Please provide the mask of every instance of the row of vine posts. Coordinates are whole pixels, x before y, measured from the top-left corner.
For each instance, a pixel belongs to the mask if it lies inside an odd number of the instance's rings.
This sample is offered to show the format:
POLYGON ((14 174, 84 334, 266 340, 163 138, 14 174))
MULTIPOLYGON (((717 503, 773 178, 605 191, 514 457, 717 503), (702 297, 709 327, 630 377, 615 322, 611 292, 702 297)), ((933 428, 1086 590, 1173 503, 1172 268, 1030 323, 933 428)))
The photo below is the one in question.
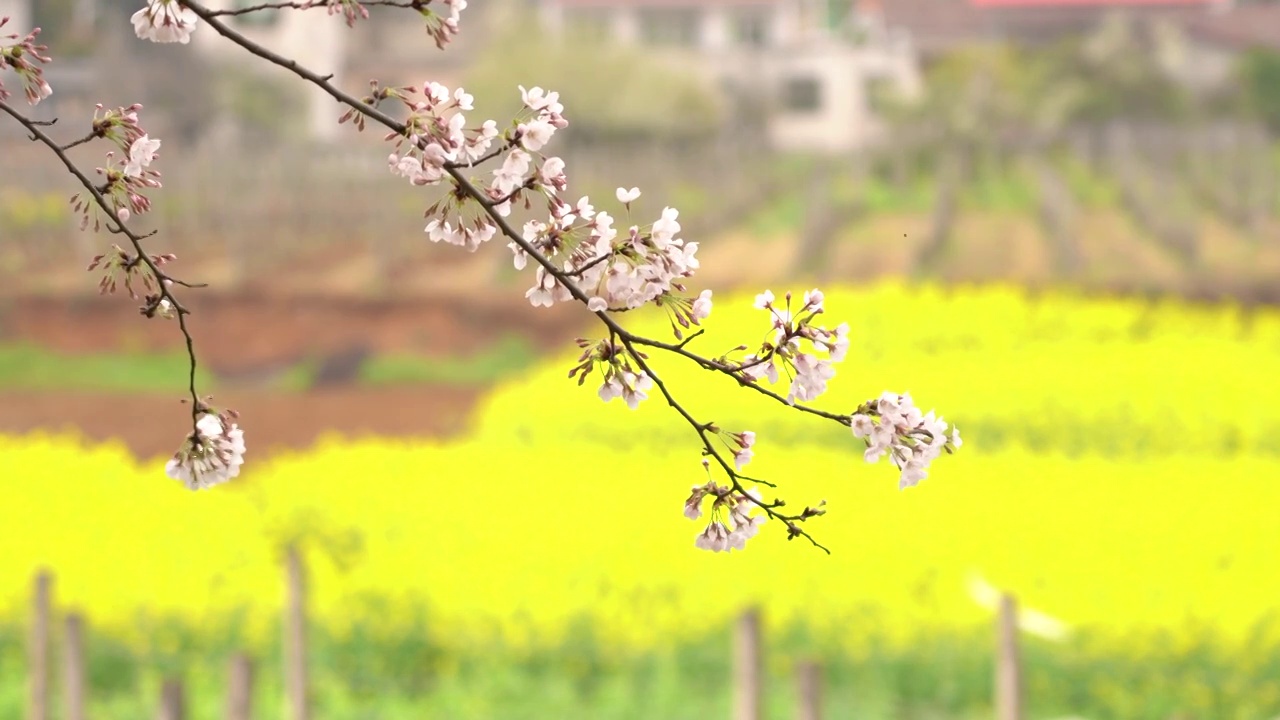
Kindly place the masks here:
MULTIPOLYGON (((286 717, 290 720, 310 720, 313 716, 309 700, 307 634, 307 587, 304 563, 295 548, 287 550, 284 571, 286 592, 283 659, 286 717)), ((733 720, 763 720, 765 703, 764 643, 761 611, 753 607, 742 612, 735 623, 733 645, 733 720)), ((50 669, 52 655, 50 629, 56 617, 53 600, 53 574, 42 570, 34 578, 28 658, 28 702, 26 720, 49 720, 53 715, 50 669)), ((1007 594, 1002 597, 996 619, 996 658, 993 688, 996 720, 1024 720, 1024 714, 1015 599, 1007 594)), ((86 647, 86 617, 74 611, 63 615, 63 719, 86 720, 89 693, 86 647)), ((224 717, 228 720, 251 720, 255 661, 243 652, 230 657, 224 717)), ((796 663, 795 674, 797 704, 793 716, 796 720, 823 720, 823 668, 816 662, 809 660, 796 663)), ((157 720, 187 720, 187 692, 180 677, 169 677, 162 682, 157 703, 157 720)))
POLYGON ((842 159, 837 170, 821 165, 815 175, 816 188, 806 199, 806 225, 802 233, 804 271, 822 267, 841 228, 867 212, 856 204, 833 204, 829 196, 833 175, 844 172, 861 182, 867 178, 869 162, 899 190, 907 189, 923 175, 934 178, 928 228, 911 265, 916 276, 936 273, 953 242, 962 193, 978 179, 979 165, 999 167, 1002 172, 1024 172, 1035 202, 1034 212, 1054 259, 1056 274, 1071 279, 1086 270, 1080 219, 1088 211, 1086 198, 1075 197, 1061 161, 1067 158, 1116 189, 1118 208, 1160 249, 1193 275, 1202 268, 1202 219, 1215 217, 1257 248, 1269 243, 1280 204, 1280 171, 1274 155, 1275 138, 1255 124, 1226 122, 1199 127, 1181 127, 1118 121, 1103 125, 1071 128, 1054 137, 1038 141, 1016 140, 980 147, 954 139, 919 138, 906 134, 865 157, 842 159))

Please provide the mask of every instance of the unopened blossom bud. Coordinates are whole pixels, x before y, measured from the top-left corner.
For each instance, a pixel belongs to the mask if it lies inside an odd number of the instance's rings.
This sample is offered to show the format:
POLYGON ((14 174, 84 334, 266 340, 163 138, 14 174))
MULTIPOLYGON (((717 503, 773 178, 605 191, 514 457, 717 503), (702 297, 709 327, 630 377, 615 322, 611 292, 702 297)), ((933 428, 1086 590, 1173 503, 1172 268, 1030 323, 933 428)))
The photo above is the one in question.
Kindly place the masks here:
POLYGON ((692 314, 695 321, 705 320, 710 314, 712 310, 712 290, 703 290, 692 304, 692 314))
POLYGON ((691 494, 684 504, 684 516, 691 520, 697 520, 702 516, 701 503, 706 494, 706 487, 699 486, 692 488, 691 494))

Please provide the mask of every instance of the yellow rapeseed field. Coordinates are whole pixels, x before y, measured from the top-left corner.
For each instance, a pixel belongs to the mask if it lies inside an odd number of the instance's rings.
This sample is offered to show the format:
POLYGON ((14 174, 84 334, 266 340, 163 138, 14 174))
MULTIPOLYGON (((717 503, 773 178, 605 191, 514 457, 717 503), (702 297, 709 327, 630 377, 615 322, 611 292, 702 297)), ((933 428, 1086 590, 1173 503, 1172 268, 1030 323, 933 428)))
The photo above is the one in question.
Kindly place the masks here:
MULTIPOLYGON (((679 512, 690 486, 704 481, 695 439, 659 398, 632 412, 566 380, 571 352, 492 394, 466 440, 444 443, 327 440, 309 452, 248 464, 241 479, 210 492, 191 493, 165 477, 157 462, 138 463, 117 446, 85 447, 66 437, 0 438, 0 617, 23 614, 32 570, 43 565, 57 570, 59 602, 86 609, 95 626, 127 638, 170 616, 209 627, 243 611, 252 632, 265 633, 282 604, 280 547, 301 538, 312 567, 315 616, 338 633, 352 626, 391 633, 421 608, 459 645, 496 635, 521 645, 554 642, 576 618, 585 617, 618 650, 656 646, 726 619, 748 602, 762 603, 770 625, 805 622, 829 642, 855 653, 867 633, 905 642, 921 633, 986 624, 991 616, 968 593, 972 577, 1015 591, 1026 605, 1070 625, 1116 639, 1162 631, 1190 639, 1207 629, 1227 643, 1240 642, 1278 607, 1280 538, 1277 442, 1280 315, 1270 311, 1247 318, 1237 310, 1048 295, 1033 300, 1007 288, 941 291, 891 285, 828 294, 830 315, 853 326, 854 348, 821 406, 843 411, 886 388, 911 391, 923 408, 935 407, 966 434, 961 453, 941 458, 921 486, 899 493, 891 467, 866 465, 848 430, 800 416, 675 358, 654 361, 698 418, 760 433, 752 473, 777 482, 791 505, 827 499, 829 514, 810 528, 834 552, 829 557, 767 525, 744 554, 714 555, 693 549, 698 526, 679 512)), ((707 335, 690 347, 714 354, 761 336, 768 325, 747 297, 719 299, 707 335)), ((661 333, 661 317, 645 325, 661 333)))

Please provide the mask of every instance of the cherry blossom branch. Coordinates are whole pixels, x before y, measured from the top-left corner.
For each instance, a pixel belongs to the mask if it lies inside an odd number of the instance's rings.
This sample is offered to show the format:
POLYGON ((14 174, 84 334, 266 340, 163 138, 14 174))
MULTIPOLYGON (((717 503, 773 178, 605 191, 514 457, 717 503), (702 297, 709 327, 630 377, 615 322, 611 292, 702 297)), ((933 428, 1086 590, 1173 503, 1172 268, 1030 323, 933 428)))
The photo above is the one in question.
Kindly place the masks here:
POLYGON ((81 138, 66 144, 59 146, 61 150, 66 151, 89 142, 100 137, 100 135, 96 132, 90 132, 81 138))
MULTIPOLYGON (((373 106, 337 88, 325 77, 249 39, 220 21, 215 13, 197 2, 183 0, 183 4, 221 35, 252 54, 287 70, 319 87, 339 102, 376 121, 397 134, 404 134, 407 128, 404 124, 373 106)), ((685 410, 643 360, 634 344, 641 344, 676 352, 710 369, 717 369, 733 375, 719 364, 684 350, 683 345, 676 346, 644 338, 624 328, 605 311, 598 311, 594 313, 614 335, 622 340, 632 358, 654 381, 667 401, 697 432, 706 452, 713 455, 735 484, 735 489, 745 492, 738 484, 738 474, 720 455, 706 436, 706 425, 700 423, 685 410)), ((514 242, 569 291, 581 303, 589 306, 590 298, 569 276, 522 236, 494 207, 502 201, 495 201, 483 193, 461 173, 461 163, 448 163, 443 168, 460 189, 481 206, 503 234, 514 242)), ((848 417, 806 408, 801 408, 814 414, 848 424, 848 417)), ((811 537, 788 520, 789 530, 795 534, 802 534, 817 546, 822 547, 811 537)), ((757 501, 772 517, 784 518, 768 505, 757 501)), ((757 388, 768 395, 786 404, 785 398, 763 388, 757 388)), ((500 151, 490 152, 487 157, 495 157, 500 151)))
MULTIPOLYGON (((791 318, 789 293, 785 319, 772 305, 772 294, 761 295, 764 304, 758 306, 769 310, 775 316, 774 325, 779 341, 776 347, 766 344, 758 355, 747 362, 731 364, 724 359, 712 360, 688 351, 686 346, 697 334, 678 344, 665 343, 639 336, 624 328, 608 314, 607 303, 598 304, 574 280, 574 276, 581 276, 583 268, 576 271, 560 268, 532 242, 513 227, 502 210, 524 190, 537 188, 536 176, 524 179, 513 185, 504 193, 495 196, 482 191, 462 173, 462 169, 476 166, 476 161, 461 163, 449 157, 448 161, 440 160, 436 166, 440 172, 436 177, 447 175, 453 183, 458 196, 471 201, 482 208, 488 222, 527 257, 532 257, 542 273, 553 279, 553 283, 571 298, 587 306, 609 330, 612 338, 607 349, 597 351, 616 359, 616 341, 621 341, 622 348, 651 384, 656 384, 669 405, 675 409, 697 433, 704 447, 704 456, 711 455, 732 482, 732 491, 723 489, 710 482, 703 491, 695 490, 695 496, 701 498, 700 492, 717 495, 716 508, 722 503, 739 513, 737 525, 741 528, 743 520, 750 522, 740 510, 744 501, 751 502, 765 510, 767 516, 777 518, 786 524, 790 538, 805 536, 816 546, 825 549, 795 523, 824 513, 819 509, 807 508, 800 515, 786 516, 774 509, 783 505, 781 500, 766 504, 740 485, 744 478, 724 458, 715 447, 708 435, 715 425, 698 422, 674 397, 667 386, 648 365, 638 345, 661 349, 680 355, 704 368, 730 376, 742 384, 750 385, 769 398, 813 415, 849 426, 853 424, 853 416, 836 414, 796 404, 796 388, 799 382, 793 382, 792 393, 786 398, 751 381, 749 373, 755 371, 772 373, 776 382, 775 355, 781 347, 795 345, 802 338, 821 344, 831 349, 834 360, 836 346, 841 345, 839 354, 842 359, 847 342, 847 324, 834 332, 806 327, 806 322, 821 312, 821 293, 814 291, 812 301, 808 292, 800 316, 808 310, 812 313, 793 324, 791 318)), ((422 136, 422 130, 399 121, 377 108, 378 101, 395 95, 391 90, 376 91, 374 96, 361 100, 335 87, 330 81, 332 76, 322 76, 298 63, 252 41, 220 21, 216 13, 193 0, 178 0, 192 13, 210 25, 216 32, 255 56, 287 70, 320 88, 349 110, 341 119, 356 118, 356 125, 363 130, 363 118, 370 118, 393 132, 387 138, 409 138, 415 151, 425 153, 429 150, 427 137, 422 136)), ((637 377, 626 370, 621 370, 624 380, 618 382, 616 376, 609 382, 616 382, 619 394, 643 397, 637 377)), ((807 379, 817 387, 801 388, 800 399, 807 393, 815 396, 825 388, 825 380, 835 372, 819 364, 816 375, 807 379)), ((736 435, 742 453, 749 459, 754 433, 741 433, 736 435)), ((589 352, 584 354, 585 364, 574 371, 582 370, 584 379, 588 368, 598 359, 589 352)), ((799 353, 794 361, 794 366, 798 372, 802 360, 811 366, 818 361, 799 353)), ((503 145, 514 148, 523 131, 523 127, 503 145)), ((504 150, 499 150, 483 155, 486 159, 495 157, 504 150)), ((530 148, 536 149, 544 142, 540 140, 530 148)), ((787 367, 788 357, 784 356, 783 367, 787 367)), ((674 226, 674 213, 668 221, 674 226)), ((392 163, 398 162, 397 156, 392 155, 392 163)), ((937 434, 926 432, 931 439, 937 434)), ((632 189, 632 198, 639 195, 632 189)), ((910 407, 909 399, 903 406, 910 407)), ((619 200, 624 199, 620 189, 619 200)), ((724 526, 713 522, 712 526, 724 526)), ((894 403, 900 398, 893 396, 894 403)))
MULTIPOLYGON (((90 200, 77 193, 70 200, 82 215, 81 231, 87 228, 92 212, 95 232, 103 226, 97 213, 106 212, 108 232, 127 235, 137 254, 133 256, 115 244, 111 252, 97 255, 87 270, 104 269, 99 292, 115 292, 117 270, 123 270, 125 288, 134 299, 138 298, 132 286, 133 274, 143 267, 142 282, 149 291, 154 278, 158 292, 146 295, 140 312, 148 318, 177 316, 189 357, 188 389, 192 400, 192 430, 166 467, 167 474, 184 481, 191 489, 206 487, 238 475, 244 452, 243 434, 232 420, 234 411, 217 412, 202 402, 195 392, 196 359, 193 339, 186 326, 187 310, 169 290, 169 285, 199 286, 169 278, 158 266, 177 258, 173 254, 147 255, 140 242, 156 233, 135 234, 125 224, 131 215, 151 209, 144 190, 160 187, 159 172, 150 168, 161 142, 150 138, 137 123, 138 104, 109 111, 99 104, 94 114, 91 132, 83 138, 60 146, 39 128, 53 126, 58 120, 40 121, 27 118, 5 102, 11 93, 0 81, 0 108, 30 132, 29 140, 45 144, 88 191, 90 200), (108 140, 126 153, 125 161, 117 165, 112 151, 107 153, 108 167, 96 169, 107 178, 102 186, 95 186, 66 154, 66 150, 99 138, 108 140)), ((5 34, 0 41, 0 71, 9 68, 18 73, 27 102, 33 106, 53 94, 40 66, 51 61, 47 46, 36 44, 41 30, 37 27, 25 35, 5 34)), ((181 17, 167 1, 153 0, 132 18, 136 30, 160 22, 169 41, 181 41, 181 17)), ((9 17, 0 17, 0 29, 9 23, 9 17)))
MULTIPOLYGON (((404 134, 407 128, 404 124, 373 106, 339 89, 330 82, 332 75, 321 75, 251 40, 217 19, 217 13, 192 0, 181 0, 182 4, 207 23, 218 33, 255 56, 289 71, 320 88, 340 103, 377 122, 397 134, 404 134)), ((466 194, 483 208, 504 236, 513 241, 548 273, 567 288, 574 298, 585 305, 589 303, 589 297, 573 281, 569 273, 556 266, 514 228, 505 217, 494 211, 494 207, 501 202, 493 200, 479 190, 459 170, 479 163, 462 163, 452 162, 444 165, 445 171, 466 194)), ((633 342, 663 349, 674 347, 635 335, 616 322, 604 311, 594 312, 612 333, 633 342)), ((685 351, 681 353, 693 359, 715 365, 710 361, 685 351)), ((483 156, 487 159, 502 154, 500 149, 483 156)), ((834 420, 840 416, 825 414, 834 420)))
MULTIPOLYGON (((326 7, 331 15, 342 11, 349 26, 369 16, 365 4, 412 8, 427 21, 427 30, 441 49, 458 31, 458 18, 468 0, 437 0, 449 10, 441 15, 427 8, 428 1, 324 0, 266 2, 235 10, 212 10, 196 0, 146 0, 146 7, 131 16, 136 35, 160 43, 187 43, 199 20, 251 54, 317 86, 348 109, 337 120, 363 131, 369 118, 388 129, 396 150, 388 158, 389 170, 419 187, 449 181, 452 190, 426 210, 428 239, 475 249, 498 234, 509 240, 517 270, 534 258, 536 281, 525 295, 535 307, 572 299, 585 305, 609 330, 607 341, 577 341, 584 352, 568 375, 581 385, 598 370, 604 378, 598 394, 605 402, 621 396, 633 410, 653 386, 700 437, 708 480, 685 501, 685 516, 697 521, 704 497, 713 497, 711 519, 695 545, 713 551, 741 549, 761 523, 772 517, 786 524, 789 539, 802 536, 827 553, 798 523, 825 513, 821 504, 794 515, 781 513, 782 499, 767 503, 744 483, 776 487, 738 472, 753 457, 754 432, 727 432, 693 417, 649 364, 644 348, 665 350, 757 390, 769 399, 849 427, 867 446, 866 459, 872 463, 887 452, 902 472, 900 488, 918 483, 931 459, 960 446, 959 435, 931 412, 922 416, 907 395, 888 394, 860 405, 852 416, 830 413, 799 403, 822 395, 849 347, 847 323, 829 330, 813 322, 824 311, 821 291, 804 292, 803 305, 793 314, 791 293, 778 303, 768 289, 756 298, 756 307, 768 312, 773 326, 756 351, 740 360, 704 357, 686 349, 704 330, 682 337, 712 313, 711 290, 686 298, 684 282, 698 268, 697 243, 679 239, 678 211, 668 207, 654 224, 619 232, 607 211, 597 213, 586 196, 573 205, 560 195, 568 186, 564 160, 540 152, 558 129, 568 126, 557 93, 520 87, 524 105, 512 128, 500 134, 493 119, 468 130, 463 112, 472 110, 473 96, 430 81, 421 87, 383 88, 371 80, 372 95, 359 99, 332 85, 333 74, 323 76, 245 37, 218 18, 268 10, 326 7), (614 316, 652 303, 668 312, 677 343, 648 339, 625 329, 614 316), (507 217, 518 202, 531 209, 533 196, 547 201, 550 221, 530 220, 519 231, 507 217), (489 184, 467 177, 464 172, 505 155, 489 184), (386 99, 404 103, 409 116, 402 122, 379 108, 386 99), (786 397, 759 385, 764 378, 775 385, 783 373, 791 383, 786 397), (711 458, 730 480, 724 487, 711 479, 711 458), (733 456, 732 464, 712 440, 717 438, 733 456), (749 516, 752 506, 765 510, 765 516, 749 516), (722 519, 726 510, 734 531, 722 519)), ((195 490, 237 475, 244 450, 242 434, 221 415, 202 414, 188 443, 170 462, 166 470, 195 490)), ((142 213, 150 204, 131 189, 158 186, 158 173, 145 169, 159 144, 142 134, 130 109, 95 121, 95 134, 66 147, 87 142, 113 123, 130 123, 128 139, 112 136, 131 156, 123 170, 101 170, 109 180, 93 197, 109 213, 105 193, 119 210, 108 230, 119 233, 128 217, 123 195, 142 213)), ((34 31, 23 40, 22 50, 7 50, 3 59, 22 73, 28 97, 46 97, 49 89, 21 52, 36 51, 34 31)), ((617 189, 617 198, 629 213, 640 189, 617 189)))
MULTIPOLYGON (((86 142, 96 136, 93 132, 87 137, 65 146, 59 144, 40 128, 44 123, 28 118, 0 99, 0 110, 9 115, 30 132, 30 139, 46 146, 62 163, 68 172, 76 178, 97 205, 108 217, 108 231, 128 237, 136 253, 125 267, 126 273, 142 263, 157 281, 157 294, 149 297, 144 313, 149 309, 152 316, 162 305, 172 309, 185 342, 189 364, 188 391, 192 401, 192 421, 194 429, 199 418, 202 406, 196 387, 197 360, 194 348, 194 340, 187 326, 186 318, 191 312, 173 294, 167 285, 173 283, 188 287, 204 287, 204 285, 187 283, 171 279, 159 266, 162 261, 149 255, 142 246, 142 240, 154 234, 140 235, 130 229, 120 217, 117 210, 109 203, 100 190, 66 153, 66 149, 86 142)), ((56 120, 46 123, 52 126, 56 120)))
MULTIPOLYGON (((809 540, 811 544, 829 554, 830 550, 819 542, 809 533, 796 524, 812 516, 803 514, 796 516, 782 514, 775 509, 784 505, 783 500, 776 500, 772 503, 767 503, 743 487, 742 481, 751 481, 770 487, 776 487, 771 483, 757 479, 751 479, 739 474, 736 468, 728 463, 714 446, 707 434, 714 429, 714 424, 698 422, 675 398, 659 375, 648 365, 643 354, 633 346, 633 340, 623 337, 622 342, 637 365, 652 381, 669 405, 691 425, 703 443, 704 455, 710 455, 730 479, 734 490, 740 493, 742 497, 761 508, 767 515, 784 523, 788 531, 788 540, 799 536, 809 540)), ((805 510, 812 512, 811 508, 805 510)))
POLYGON ((761 385, 741 377, 742 369, 769 362, 771 354, 738 366, 729 365, 688 351, 685 346, 704 331, 700 331, 676 344, 659 341, 628 333, 623 336, 630 342, 667 351, 685 358, 710 371, 722 373, 734 378, 742 385, 750 388, 782 404, 792 407, 798 411, 810 414, 848 426, 852 415, 835 413, 811 407, 801 403, 790 401, 784 396, 761 385))
MULTIPOLYGON (((182 0, 183 4, 220 34, 252 54, 293 73, 323 90, 338 102, 355 110, 398 134, 404 134, 407 128, 404 124, 382 111, 339 89, 330 82, 331 75, 323 76, 249 39, 219 20, 208 8, 192 0, 182 0)), ((494 211, 495 202, 477 188, 459 170, 472 164, 449 163, 443 167, 457 185, 473 200, 480 204, 502 233, 514 242, 551 275, 563 283, 576 300, 584 304, 589 303, 589 298, 568 276, 522 236, 504 217, 494 211)), ((595 313, 610 330, 617 335, 635 339, 633 335, 602 311, 595 313)))

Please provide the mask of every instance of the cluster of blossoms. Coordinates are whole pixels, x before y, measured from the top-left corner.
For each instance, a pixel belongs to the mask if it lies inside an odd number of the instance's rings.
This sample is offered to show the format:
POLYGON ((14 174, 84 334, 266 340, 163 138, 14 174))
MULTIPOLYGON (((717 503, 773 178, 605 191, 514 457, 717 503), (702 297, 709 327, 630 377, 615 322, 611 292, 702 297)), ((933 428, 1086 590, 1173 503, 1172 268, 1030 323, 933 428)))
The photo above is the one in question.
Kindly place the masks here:
POLYGON ((466 9, 468 4, 467 0, 440 0, 448 9, 448 14, 435 13, 424 3, 418 8, 419 12, 426 20, 428 33, 433 39, 437 47, 441 49, 458 34, 461 12, 466 9))
POLYGON ((649 375, 633 367, 624 347, 610 340, 603 340, 595 343, 579 337, 577 344, 584 350, 577 365, 569 371, 569 378, 578 377, 579 385, 584 384, 588 377, 599 369, 603 380, 597 393, 604 402, 621 397, 632 410, 636 409, 641 401, 648 398, 647 392, 653 387, 653 380, 649 375))
POLYGON ((792 379, 786 399, 788 403, 813 400, 825 392, 828 381, 835 376, 834 364, 844 359, 849 348, 848 323, 842 323, 832 330, 815 325, 813 320, 824 311, 824 295, 819 289, 804 292, 801 308, 793 312, 791 292, 785 295, 785 306, 779 307, 772 292, 767 290, 756 297, 755 307, 769 312, 771 319, 771 331, 758 352, 746 356, 735 368, 741 380, 754 383, 765 377, 772 384, 779 382, 780 368, 792 379), (816 352, 826 352, 827 358, 820 358, 816 352))
MULTIPOLYGON (((695 543, 696 547, 714 552, 729 551, 734 549, 743 550, 746 542, 757 534, 759 528, 766 520, 765 516, 749 514, 753 508, 762 505, 759 491, 753 488, 744 494, 734 492, 732 488, 719 486, 713 481, 708 481, 705 485, 692 487, 692 492, 684 504, 684 515, 691 520, 698 520, 703 516, 702 505, 707 496, 713 498, 710 521, 702 533, 697 536, 695 543)), ((704 460, 704 468, 708 462, 704 460)))
MULTIPOLYGON (((516 204, 533 207, 532 197, 540 196, 548 209, 547 219, 526 221, 521 238, 552 262, 586 294, 592 312, 634 309, 651 302, 668 307, 675 325, 688 328, 710 315, 711 293, 705 290, 697 299, 678 296, 685 288, 680 282, 698 269, 697 244, 679 239, 678 210, 665 207, 659 219, 646 227, 632 226, 622 234, 615 226, 610 213, 596 210, 586 196, 572 203, 561 197, 567 189, 564 160, 539 153, 558 130, 567 126, 557 92, 520 87, 524 110, 502 137, 499 147, 490 151, 499 134, 494 120, 469 129, 464 112, 472 109, 472 96, 461 89, 454 90, 430 81, 418 96, 414 88, 378 89, 363 101, 371 105, 387 98, 399 98, 410 112, 403 132, 387 135, 397 150, 387 157, 390 171, 416 185, 437 185, 448 178, 453 184, 447 196, 427 209, 425 231, 431 241, 449 243, 473 251, 496 235, 499 229, 491 213, 507 218, 516 204), (473 196, 451 173, 503 154, 503 159, 478 198, 473 196)), ((573 299, 573 294, 557 274, 540 264, 526 296, 535 307, 573 299)), ((509 243, 516 269, 525 269, 529 257, 524 247, 515 241, 509 243)), ((619 188, 616 197, 628 210, 641 192, 619 188)), ((351 119, 354 113, 349 111, 341 120, 351 119)))
MULTIPOLYGON (((198 15, 177 0, 147 0, 146 6, 134 13, 131 19, 137 37, 159 43, 176 43, 187 44, 199 20, 198 15)), ((427 32, 433 39, 438 48, 442 49, 458 33, 461 12, 467 7, 467 0, 440 0, 447 8, 447 13, 436 13, 429 8, 428 0, 412 5, 426 21, 427 32)), ((326 7, 330 15, 342 13, 348 26, 353 28, 357 20, 369 18, 368 10, 357 0, 309 0, 300 5, 299 9, 326 7)))
MULTIPOLYGON (((691 277, 700 265, 696 257, 698 242, 686 242, 677 236, 681 229, 677 210, 665 207, 660 218, 647 227, 631 226, 622 234, 613 227, 613 219, 607 212, 596 212, 584 196, 574 206, 553 199, 551 222, 531 221, 524 225, 523 238, 545 256, 561 264, 564 276, 571 278, 587 297, 588 308, 593 312, 631 310, 652 302, 672 312, 674 324, 687 328, 707 318, 712 310, 711 291, 703 291, 696 299, 677 295, 686 289, 681 280, 691 277)), ((540 265, 535 272, 535 285, 525 294, 533 305, 550 307, 556 302, 574 299, 566 285, 540 265)), ((517 270, 526 264, 525 252, 513 243, 517 270)), ((619 189, 618 196, 624 198, 627 192, 619 189)))
MULTIPOLYGON (((162 141, 150 137, 139 125, 137 114, 142 107, 139 103, 128 107, 106 110, 101 104, 96 107, 91 136, 108 140, 121 149, 123 156, 117 164, 114 152, 107 152, 108 165, 95 170, 106 179, 99 191, 111 204, 113 213, 120 222, 126 222, 132 215, 147 213, 151 207, 150 200, 143 194, 146 190, 161 187, 160 173, 150 167, 156 158, 162 141)), ((76 211, 82 215, 81 230, 88 226, 92 212, 95 232, 101 229, 101 221, 97 214, 98 206, 91 197, 83 197, 78 193, 70 199, 76 211)))
POLYGON ((735 468, 739 471, 751 460, 754 454, 753 448, 755 443, 755 433, 751 431, 734 432, 720 431, 712 425, 712 429, 717 430, 720 438, 733 453, 735 468))
POLYGON ((147 0, 147 6, 133 14, 131 20, 137 37, 159 43, 175 43, 188 44, 199 18, 192 10, 182 5, 176 0, 147 0))
POLYGON ((207 488, 223 483, 239 475, 246 449, 242 431, 234 421, 238 416, 233 410, 214 412, 212 408, 203 405, 197 409, 200 414, 193 430, 180 448, 166 464, 166 472, 171 478, 182 481, 189 489, 195 490, 207 488))
MULTIPOLYGON (((52 94, 52 89, 44 77, 40 65, 50 62, 51 58, 45 54, 48 50, 47 46, 36 44, 36 39, 41 30, 36 28, 23 37, 16 34, 0 35, 0 71, 7 67, 13 69, 21 80, 27 101, 33 105, 52 94), (6 44, 5 41, 15 41, 6 44)), ((0 101, 7 99, 11 94, 0 81, 0 101)), ((10 21, 9 17, 0 17, 0 29, 10 21)))
MULTIPOLYGON (((568 186, 563 159, 537 154, 557 130, 566 126, 558 93, 520 87, 524 106, 533 115, 517 124, 509 139, 514 146, 486 191, 498 213, 505 216, 527 191, 542 194, 549 212, 547 221, 533 220, 524 223, 521 238, 550 261, 586 295, 588 308, 594 312, 635 309, 651 302, 670 308, 678 325, 688 327, 707 317, 711 310, 710 290, 693 299, 674 295, 686 290, 680 281, 693 275, 698 268, 697 242, 689 243, 678 237, 681 229, 676 208, 665 207, 659 219, 645 227, 632 225, 623 233, 614 227, 614 218, 606 211, 597 211, 586 195, 571 203, 562 197, 568 186), (534 163, 541 161, 537 171, 529 171, 534 163)), ((534 306, 548 306, 573 299, 573 294, 561 279, 540 264, 535 271, 534 284, 525 295, 534 306)), ((638 189, 617 189, 615 198, 629 210, 641 193, 638 189)), ((509 243, 516 269, 524 269, 528 256, 520 243, 509 243)))
MULTIPOLYGON (((437 47, 441 50, 458 33, 461 11, 467 8, 467 0, 440 0, 448 9, 448 14, 442 14, 432 11, 429 6, 430 0, 414 3, 413 7, 426 20, 428 33, 433 39, 437 47)), ((369 18, 368 10, 357 0, 310 0, 302 4, 302 10, 319 6, 326 6, 330 15, 343 14, 348 27, 354 27, 357 20, 369 18)))
MULTIPOLYGON (((396 151, 388 156, 388 167, 393 174, 406 178, 412 185, 425 186, 440 184, 454 168, 470 166, 483 158, 498 135, 496 122, 490 120, 468 130, 465 112, 473 109, 473 97, 460 88, 452 92, 438 82, 424 83, 419 99, 415 88, 406 87, 377 91, 365 101, 374 103, 385 98, 397 98, 410 110, 403 133, 390 133, 386 139, 394 142, 396 151)), ((473 251, 496 234, 497 226, 482 212, 463 212, 472 200, 456 183, 445 199, 435 204, 423 214, 428 220, 424 230, 431 241, 457 245, 473 251)))
POLYGON ((863 439, 867 446, 864 456, 868 462, 874 463, 887 453, 893 463, 901 472, 899 487, 903 489, 916 485, 927 476, 927 466, 944 452, 952 453, 963 444, 958 429, 953 427, 948 431, 948 424, 932 410, 923 414, 914 405, 910 395, 885 392, 879 399, 862 404, 851 418, 852 432, 856 438, 863 439))
MULTIPOLYGON (((123 283, 130 297, 134 299, 138 297, 133 285, 134 276, 141 275, 143 286, 146 291, 155 291, 154 277, 140 256, 128 253, 118 245, 113 245, 110 252, 94 256, 87 269, 90 273, 101 268, 103 274, 98 285, 100 294, 112 294, 118 289, 118 276, 123 276, 123 283)), ((177 259, 176 254, 169 253, 158 255, 149 255, 150 263, 157 268, 177 259)), ((170 305, 166 299, 160 313, 167 317, 170 305)), ((157 297, 156 304, 161 304, 157 295, 147 294, 147 300, 157 297)), ((165 280, 166 288, 172 281, 165 280)))

